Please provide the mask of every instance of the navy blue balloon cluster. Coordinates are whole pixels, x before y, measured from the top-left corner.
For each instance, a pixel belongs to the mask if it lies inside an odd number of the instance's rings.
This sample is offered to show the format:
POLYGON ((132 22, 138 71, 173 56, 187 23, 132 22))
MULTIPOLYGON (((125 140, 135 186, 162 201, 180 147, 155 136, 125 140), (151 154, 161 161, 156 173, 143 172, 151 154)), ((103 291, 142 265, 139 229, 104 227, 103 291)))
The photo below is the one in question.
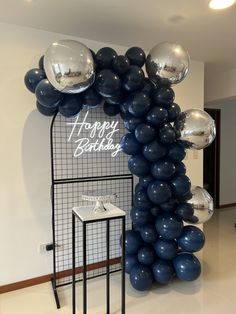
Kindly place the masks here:
POLYGON ((102 104, 105 113, 110 116, 120 114, 128 131, 121 139, 121 146, 124 153, 130 155, 128 166, 131 173, 139 177, 139 183, 135 186, 134 205, 131 211, 131 217, 134 229, 126 232, 125 238, 126 252, 126 271, 130 276, 131 285, 140 292, 150 289, 153 282, 168 284, 175 275, 182 280, 193 281, 200 275, 201 266, 198 260, 193 254, 203 247, 205 240, 203 232, 195 226, 184 226, 183 221, 194 222, 193 208, 187 201, 191 196, 191 184, 189 179, 186 175, 186 168, 182 161, 185 156, 185 149, 174 128, 174 123, 181 111, 179 105, 174 102, 175 95, 171 86, 160 82, 156 85, 146 77, 142 68, 146 61, 145 53, 141 48, 135 47, 129 48, 125 55, 118 55, 112 48, 104 47, 96 53, 92 52, 95 63, 96 75, 94 84, 82 93, 74 94, 65 94, 55 89, 46 77, 43 64, 43 56, 39 62, 39 68, 28 71, 25 76, 25 84, 30 91, 36 94, 38 111, 47 116, 54 115, 58 110, 64 117, 72 117, 77 115, 83 107, 95 107, 102 104))

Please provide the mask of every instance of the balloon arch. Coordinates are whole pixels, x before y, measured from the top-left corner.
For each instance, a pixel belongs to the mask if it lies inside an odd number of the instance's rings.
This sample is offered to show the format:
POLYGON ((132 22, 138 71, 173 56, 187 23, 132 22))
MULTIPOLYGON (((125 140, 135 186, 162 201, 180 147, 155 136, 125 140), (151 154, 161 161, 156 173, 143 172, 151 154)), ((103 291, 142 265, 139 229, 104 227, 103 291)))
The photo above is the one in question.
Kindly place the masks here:
POLYGON ((194 109, 182 112, 178 104, 174 103, 175 94, 170 85, 180 83, 187 75, 190 64, 189 54, 178 44, 165 42, 153 47, 147 57, 141 48, 135 47, 128 49, 125 55, 118 55, 112 48, 106 47, 100 49, 96 54, 80 42, 69 40, 62 40, 51 45, 39 61, 39 68, 30 70, 25 74, 25 86, 36 95, 37 100, 36 105, 39 112, 47 116, 53 115, 58 111, 65 117, 77 116, 83 107, 90 108, 102 105, 105 113, 110 116, 121 115, 128 133, 123 136, 120 143, 123 152, 131 156, 128 162, 130 172, 139 177, 139 183, 135 186, 134 205, 131 211, 133 230, 126 231, 126 271, 130 276, 131 286, 140 291, 149 290, 154 281, 163 284, 169 283, 174 276, 187 281, 195 280, 201 273, 200 261, 193 254, 203 247, 205 240, 203 232, 194 225, 208 221, 213 213, 213 200, 206 190, 200 187, 192 187, 183 162, 186 149, 202 149, 211 144, 215 137, 215 125, 213 120, 205 111, 194 109), (146 77, 142 68, 145 64, 148 77, 146 77))

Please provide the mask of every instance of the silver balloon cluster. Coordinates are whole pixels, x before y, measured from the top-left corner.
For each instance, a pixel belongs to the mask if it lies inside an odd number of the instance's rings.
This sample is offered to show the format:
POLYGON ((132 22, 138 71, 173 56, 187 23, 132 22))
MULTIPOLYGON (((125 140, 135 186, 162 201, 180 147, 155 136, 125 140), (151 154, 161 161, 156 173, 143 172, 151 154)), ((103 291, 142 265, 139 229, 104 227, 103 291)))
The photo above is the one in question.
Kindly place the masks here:
POLYGON ((192 186, 191 190, 192 196, 192 198, 187 202, 192 205, 193 211, 193 216, 189 222, 192 224, 198 224, 207 222, 212 216, 214 212, 213 201, 212 197, 210 195, 205 189, 198 186, 192 186))
POLYGON ((170 84, 176 84, 182 81, 186 76, 189 70, 190 64, 190 58, 188 52, 184 50, 182 46, 177 43, 164 42, 157 45, 151 49, 147 57, 146 66, 146 70, 149 77, 154 83, 160 82, 170 84))
POLYGON ((79 42, 71 40, 62 40, 52 44, 47 50, 44 57, 44 68, 48 79, 53 86, 58 90, 64 93, 72 94, 82 92, 88 88, 94 83, 95 77, 95 73, 94 62, 92 54, 90 50, 86 46, 79 42))
POLYGON ((180 140, 184 142, 187 148, 200 150, 208 146, 212 143, 215 138, 216 134, 215 122, 207 112, 197 109, 192 109, 184 111, 180 114, 178 118, 175 122, 175 128, 180 140))

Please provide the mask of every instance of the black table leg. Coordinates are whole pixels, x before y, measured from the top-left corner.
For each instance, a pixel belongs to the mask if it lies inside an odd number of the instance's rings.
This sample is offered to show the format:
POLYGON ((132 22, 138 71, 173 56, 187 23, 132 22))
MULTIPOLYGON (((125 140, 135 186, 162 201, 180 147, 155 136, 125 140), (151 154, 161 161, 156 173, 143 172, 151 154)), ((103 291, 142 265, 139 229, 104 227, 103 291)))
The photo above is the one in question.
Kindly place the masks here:
POLYGON ((76 215, 72 214, 72 313, 75 314, 76 312, 76 288, 75 283, 76 285, 75 278, 75 216, 76 215))
POLYGON ((86 224, 87 223, 83 222, 83 314, 87 314, 87 269, 86 252, 86 224))
POLYGON ((107 259, 106 276, 106 292, 107 310, 107 314, 110 314, 110 220, 107 220, 106 225, 106 233, 107 251, 107 259))
POLYGON ((125 215, 122 219, 122 261, 121 265, 122 269, 122 283, 121 304, 121 313, 124 314, 125 314, 125 228, 125 215))

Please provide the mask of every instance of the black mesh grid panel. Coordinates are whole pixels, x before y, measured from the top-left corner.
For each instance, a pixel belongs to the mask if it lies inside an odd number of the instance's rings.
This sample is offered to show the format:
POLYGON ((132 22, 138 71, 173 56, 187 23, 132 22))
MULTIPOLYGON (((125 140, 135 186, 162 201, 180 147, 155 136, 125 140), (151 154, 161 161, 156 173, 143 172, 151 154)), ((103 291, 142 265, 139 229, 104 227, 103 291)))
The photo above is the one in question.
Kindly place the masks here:
MULTIPOLYGON (((111 156, 112 151, 89 152, 85 152, 81 155, 77 157, 73 157, 75 153, 79 154, 81 151, 79 148, 76 152, 78 145, 78 141, 83 139, 82 146, 86 144, 88 136, 93 135, 93 129, 88 130, 90 124, 94 124, 94 122, 103 123, 114 123, 118 122, 117 129, 118 129, 112 136, 114 144, 118 144, 122 136, 126 133, 121 119, 119 116, 111 117, 105 115, 100 105, 99 107, 89 110, 82 110, 78 118, 78 123, 82 123, 86 118, 86 124, 83 125, 80 131, 81 124, 76 126, 72 134, 72 132, 76 118, 64 118, 59 113, 54 121, 53 130, 53 156, 54 180, 91 177, 110 176, 120 175, 129 173, 127 165, 128 157, 120 151, 116 157, 111 156)), ((100 143, 102 139, 97 137, 103 135, 103 130, 100 128, 100 133, 89 139, 90 143, 95 143, 98 139, 100 143)), ((109 133, 112 129, 105 130, 104 134, 109 133)))
MULTIPOLYGON (((81 200, 81 195, 89 191, 106 191, 117 194, 117 197, 113 204, 127 212, 126 227, 131 229, 131 222, 129 213, 132 204, 133 178, 129 172, 127 167, 128 157, 120 151, 114 158, 111 154, 116 150, 105 150, 84 152, 79 157, 75 154, 79 141, 83 139, 82 143, 85 144, 89 141, 91 143, 101 142, 103 138, 113 129, 112 144, 118 144, 122 135, 126 132, 123 126, 123 122, 119 116, 113 117, 109 117, 104 114, 100 105, 99 107, 89 110, 83 110, 80 114, 79 118, 66 118, 58 114, 54 117, 51 128, 52 181, 53 228, 54 232, 54 278, 56 287, 71 283, 71 277, 69 272, 72 267, 72 232, 71 228, 72 222, 72 207, 82 205, 91 205, 91 203, 86 201, 81 200), (91 133, 92 129, 91 126, 96 121, 102 124, 97 124, 98 130, 100 126, 101 133, 91 133), (106 129, 102 135, 104 122, 113 127, 106 129), (80 123, 86 120, 87 125, 83 124, 81 129, 80 123), (77 124, 72 134, 72 129, 76 120, 77 124), (113 125, 118 122, 116 126, 113 125)), ((87 225, 87 265, 100 265, 94 269, 87 272, 89 278, 105 274, 106 268, 102 267, 102 262, 106 260, 106 245, 105 222, 96 222, 87 225)), ((121 220, 115 220, 110 222, 110 258, 113 260, 120 257, 121 251, 119 244, 119 240, 121 232, 121 220)), ((76 222, 76 267, 82 266, 82 226, 78 219, 76 222)), ((111 271, 117 271, 120 267, 119 262, 111 266, 111 271)), ((77 274, 77 280, 82 279, 82 274, 77 274)), ((78 148, 77 153, 81 151, 78 148)))

